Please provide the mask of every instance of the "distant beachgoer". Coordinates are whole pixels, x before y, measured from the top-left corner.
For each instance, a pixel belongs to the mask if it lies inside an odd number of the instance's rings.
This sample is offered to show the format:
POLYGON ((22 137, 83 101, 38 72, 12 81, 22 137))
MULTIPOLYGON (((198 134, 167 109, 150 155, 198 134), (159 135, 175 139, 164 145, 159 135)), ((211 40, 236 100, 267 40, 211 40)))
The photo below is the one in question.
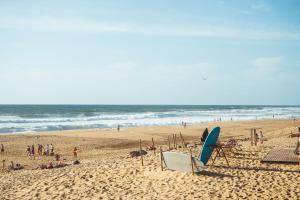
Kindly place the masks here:
POLYGON ((47 169, 52 169, 54 167, 52 162, 50 161, 47 166, 47 169))
POLYGON ((46 156, 49 156, 49 144, 47 144, 46 146, 45 153, 46 151, 46 156))
POLYGON ((261 130, 259 135, 260 141, 260 143, 263 144, 263 134, 261 130))
POLYGON ((118 124, 117 129, 118 133, 120 130, 120 125, 118 124))
POLYGON ((184 122, 184 128, 186 128, 187 124, 188 123, 184 122))
POLYGON ((39 155, 43 155, 43 145, 41 144, 39 144, 38 149, 38 153, 39 155))
POLYGON ((50 155, 53 155, 54 153, 54 148, 52 144, 50 144, 49 147, 50 155))
POLYGON ((201 142, 204 143, 209 133, 207 128, 206 127, 203 133, 201 138, 201 142))
POLYGON ((5 149, 4 151, 4 146, 5 145, 1 144, 1 153, 4 153, 5 149))
POLYGON ((74 159, 77 159, 78 151, 79 151, 77 147, 74 147, 73 153, 74 157, 74 159))
POLYGON ((35 149, 33 144, 31 147, 30 153, 33 158, 34 160, 35 158, 35 149))
POLYGON ((27 156, 30 156, 31 152, 30 146, 28 145, 26 150, 27 156))
POLYGON ((40 149, 41 151, 40 144, 38 144, 38 149, 37 150, 39 156, 40 154, 40 149))

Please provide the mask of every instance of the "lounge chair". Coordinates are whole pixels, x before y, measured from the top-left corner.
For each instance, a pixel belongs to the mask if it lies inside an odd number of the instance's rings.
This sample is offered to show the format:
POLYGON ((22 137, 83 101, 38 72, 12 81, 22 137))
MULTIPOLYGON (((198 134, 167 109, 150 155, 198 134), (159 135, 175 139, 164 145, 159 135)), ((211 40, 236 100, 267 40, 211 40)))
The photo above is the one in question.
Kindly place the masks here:
POLYGON ((220 131, 220 127, 216 127, 209 133, 205 141, 200 155, 197 157, 192 156, 191 151, 190 150, 190 154, 188 154, 180 152, 172 152, 168 151, 164 152, 161 151, 161 161, 162 171, 165 167, 169 169, 183 172, 191 172, 193 173, 202 171, 204 167, 207 163, 211 157, 212 154, 215 146, 219 137, 220 131))

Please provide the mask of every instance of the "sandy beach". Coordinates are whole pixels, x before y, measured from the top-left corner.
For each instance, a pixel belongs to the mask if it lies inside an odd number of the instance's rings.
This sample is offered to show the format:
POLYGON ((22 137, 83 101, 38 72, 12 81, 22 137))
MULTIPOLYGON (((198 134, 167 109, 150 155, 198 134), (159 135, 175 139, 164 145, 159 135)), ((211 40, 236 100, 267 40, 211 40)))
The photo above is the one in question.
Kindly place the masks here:
MULTIPOLYGON (((119 133, 114 129, 97 129, 20 134, 0 135, 0 141, 5 147, 5 152, 0 155, 1 161, 6 160, 6 169, 11 160, 22 165, 24 169, 16 171, 6 171, 0 173, 0 199, 227 199, 300 199, 300 189, 297 185, 300 181, 300 165, 274 164, 260 163, 261 158, 274 147, 295 147, 298 138, 289 138, 291 132, 297 132, 300 121, 286 120, 260 120, 258 121, 247 121, 217 122, 189 125, 185 128, 178 126, 169 126, 122 128, 119 133), (245 141, 239 141, 242 149, 234 154, 228 154, 230 166, 229 168, 223 158, 217 159, 213 166, 209 161, 204 171, 194 176, 190 173, 185 173, 167 170, 161 171, 159 153, 151 151, 144 157, 144 166, 141 166, 140 158, 131 158, 128 152, 139 149, 139 139, 142 139, 143 150, 150 145, 152 137, 157 148, 161 147, 166 151, 168 147, 167 137, 181 132, 186 142, 199 142, 200 138, 205 127, 211 128, 216 126, 221 126, 221 140, 225 141, 229 138, 234 137, 245 141), (37 156, 34 161, 26 156, 26 146, 41 144, 53 144, 55 153, 60 154, 62 159, 71 164, 73 160, 73 149, 76 145, 80 150, 78 154, 80 165, 71 165, 56 169, 37 169, 39 165, 54 161, 54 156, 37 156), (250 137, 250 128, 261 127, 266 139, 263 145, 251 146, 250 140, 245 140, 250 137)), ((199 153, 201 146, 193 149, 195 155, 199 153)), ((179 151, 188 151, 187 149, 179 148, 179 151)))

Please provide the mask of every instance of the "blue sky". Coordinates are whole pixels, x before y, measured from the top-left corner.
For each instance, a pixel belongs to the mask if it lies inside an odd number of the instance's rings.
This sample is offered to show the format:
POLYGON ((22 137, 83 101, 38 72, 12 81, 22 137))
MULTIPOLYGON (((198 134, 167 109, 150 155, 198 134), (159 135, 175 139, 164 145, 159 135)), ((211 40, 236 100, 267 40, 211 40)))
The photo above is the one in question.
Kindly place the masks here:
POLYGON ((188 1, 177 0, 151 1, 53 1, 13 1, 0 1, 0 103, 11 103, 110 104, 294 104, 299 105, 300 67, 300 0, 268 0, 188 1))

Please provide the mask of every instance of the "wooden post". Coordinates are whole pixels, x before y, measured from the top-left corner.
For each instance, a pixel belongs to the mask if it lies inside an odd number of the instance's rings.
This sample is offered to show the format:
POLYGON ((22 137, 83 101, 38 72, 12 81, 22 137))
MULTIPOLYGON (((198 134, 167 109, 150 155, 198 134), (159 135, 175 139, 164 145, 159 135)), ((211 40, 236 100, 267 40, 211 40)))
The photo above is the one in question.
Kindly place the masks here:
POLYGON ((4 173, 5 165, 5 160, 2 160, 3 164, 2 165, 2 170, 4 173))
POLYGON ((254 130, 254 143, 256 147, 257 145, 257 133, 255 128, 254 130))
POLYGON ((11 160, 11 169, 14 170, 15 169, 14 164, 13 160, 12 162, 11 160))
POLYGON ((168 135, 168 148, 169 146, 168 150, 170 150, 171 149, 170 144, 170 139, 168 135))
POLYGON ((180 137, 182 141, 183 147, 186 147, 186 144, 182 135, 180 131, 180 137))
POLYGON ((140 149, 141 163, 143 167, 144 165, 143 161, 142 148, 142 141, 140 138, 140 141, 139 145, 140 143, 139 147, 140 145, 140 149))
POLYGON ((173 147, 175 150, 175 135, 173 133, 172 137, 173 141, 173 147))
POLYGON ((154 154, 155 156, 156 154, 156 150, 155 152, 156 148, 155 150, 154 140, 152 136, 152 146, 154 154))
POLYGON ((174 134, 175 135, 174 139, 175 137, 175 149, 177 149, 177 136, 178 135, 174 134))
POLYGON ((251 136, 251 146, 253 146, 253 129, 250 129, 251 134, 250 132, 251 136))
POLYGON ((190 155, 191 163, 192 173, 194 176, 194 163, 191 149, 190 147, 190 155))
POLYGON ((161 165, 161 169, 163 172, 163 157, 162 148, 160 146, 160 151, 161 165))

